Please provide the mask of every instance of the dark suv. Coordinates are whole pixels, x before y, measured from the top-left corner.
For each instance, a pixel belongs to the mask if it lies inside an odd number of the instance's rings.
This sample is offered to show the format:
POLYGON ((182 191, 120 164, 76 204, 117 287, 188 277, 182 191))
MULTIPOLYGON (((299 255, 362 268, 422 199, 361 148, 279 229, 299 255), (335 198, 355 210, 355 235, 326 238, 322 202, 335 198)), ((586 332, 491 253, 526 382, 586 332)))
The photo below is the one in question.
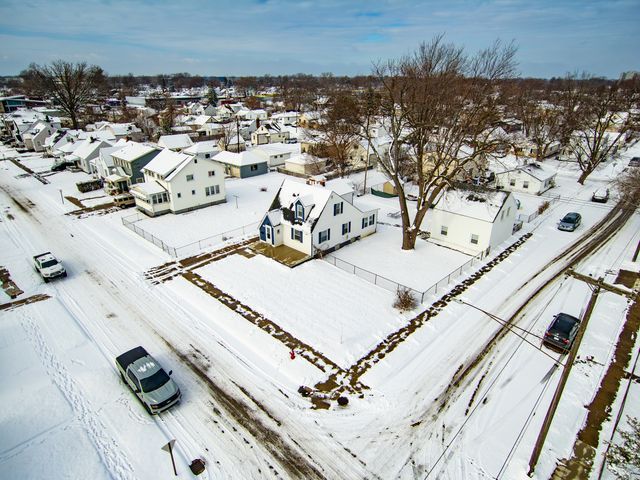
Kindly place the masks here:
POLYGON ((563 217, 558 225, 558 229, 564 231, 574 231, 581 223, 581 214, 574 212, 570 212, 563 217))
POLYGON ((574 340, 579 328, 580 323, 580 319, 564 313, 559 313, 554 318, 544 335, 543 344, 559 349, 566 353, 571 349, 574 340))

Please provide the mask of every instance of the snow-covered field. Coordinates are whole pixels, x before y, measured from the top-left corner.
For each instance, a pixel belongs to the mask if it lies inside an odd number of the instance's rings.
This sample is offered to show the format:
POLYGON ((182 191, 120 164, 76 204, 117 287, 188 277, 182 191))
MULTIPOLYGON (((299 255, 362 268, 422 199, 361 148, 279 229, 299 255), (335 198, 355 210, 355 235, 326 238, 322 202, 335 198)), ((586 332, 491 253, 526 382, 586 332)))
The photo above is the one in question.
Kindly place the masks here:
MULTIPOLYGON (((24 292, 17 300, 44 293, 48 299, 0 311, 0 404, 0 478, 107 478, 144 479, 173 477, 170 459, 161 447, 174 437, 179 478, 192 478, 187 464, 199 456, 208 462, 204 478, 310 478, 308 466, 326 478, 526 478, 529 457, 561 372, 552 366, 559 355, 537 346, 553 315, 561 310, 580 317, 592 293, 587 283, 563 275, 529 305, 518 321, 530 343, 510 332, 460 385, 443 396, 457 370, 480 350, 501 325, 479 309, 507 319, 536 286, 530 278, 605 216, 614 204, 591 204, 591 194, 619 174, 623 163, 605 165, 580 187, 574 164, 548 162, 558 173, 558 186, 548 193, 562 198, 517 234, 532 232, 531 238, 459 295, 466 304, 450 303, 365 371, 360 380, 368 388, 350 398, 349 407, 315 411, 296 389, 326 380, 328 375, 299 355, 292 361, 288 347, 180 276, 155 286, 145 278, 144 271, 172 260, 166 253, 124 227, 120 219, 135 212, 128 210, 78 217, 65 214, 78 208, 60 195, 80 198, 87 207, 101 202, 101 191, 79 194, 74 183, 88 179, 85 174, 65 172, 47 176, 46 186, 8 161, 0 161, 0 263, 24 292), (183 392, 182 404, 167 412, 151 418, 120 381, 113 364, 115 356, 136 345, 144 345, 173 375, 183 392), (31 266, 31 255, 50 250, 63 260, 69 272, 68 277, 44 285, 31 266), (584 223, 575 233, 559 232, 555 224, 568 210, 582 213, 584 223), (197 364, 209 380, 197 376, 184 359, 197 364)), ((394 294, 318 259, 291 269, 260 256, 231 255, 197 269, 198 274, 320 352, 347 371, 381 341, 410 322, 417 312, 398 313, 392 306, 394 294)), ((609 362, 628 307, 626 297, 605 291, 599 297, 578 354, 581 362, 573 368, 533 478, 549 478, 559 458, 568 458, 589 403, 609 362)), ((175 247, 261 220, 284 176, 273 173, 251 179, 229 181, 227 203, 182 215, 141 220, 138 225, 175 247)), ((382 224, 376 234, 335 252, 336 257, 421 291, 470 259, 466 255, 419 240, 414 252, 401 252, 399 228, 382 224)), ((640 238, 640 217, 636 212, 610 241, 575 269, 612 284, 619 268, 639 269, 630 259, 640 238)), ((379 208, 381 221, 398 208, 394 200, 366 195, 355 200, 365 208, 379 208)), ((20 156, 25 166, 46 173, 52 161, 32 154, 20 156)), ((632 388, 626 405, 637 405, 638 389, 632 388)), ((527 209, 536 209, 537 197, 521 200, 527 209)), ((612 424, 605 424, 601 439, 609 440, 612 424)), ((3 291, 0 304, 12 301, 3 291)), ((0 158, 12 153, 2 147, 0 158)))

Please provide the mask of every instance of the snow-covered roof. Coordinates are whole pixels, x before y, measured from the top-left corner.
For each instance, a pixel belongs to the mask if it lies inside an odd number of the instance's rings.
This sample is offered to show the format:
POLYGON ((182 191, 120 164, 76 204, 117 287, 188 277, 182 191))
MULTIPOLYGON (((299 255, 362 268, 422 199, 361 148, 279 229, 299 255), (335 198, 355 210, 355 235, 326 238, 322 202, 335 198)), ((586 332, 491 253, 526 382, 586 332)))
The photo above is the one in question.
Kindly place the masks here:
POLYGON ((474 218, 492 223, 510 194, 509 192, 499 191, 448 190, 439 196, 435 209, 474 218))
POLYGON ((199 153, 210 153, 217 152, 220 150, 218 146, 216 141, 205 141, 203 142, 196 142, 190 147, 184 150, 183 152, 188 154, 195 155, 199 153))
POLYGON ((250 151, 257 153, 262 153, 268 156, 283 154, 288 153, 295 154, 300 153, 300 144, 270 143, 272 144, 265 144, 255 147, 250 151))
POLYGON ((307 153, 301 153, 296 155, 292 155, 290 158, 285 160, 286 163, 290 163, 300 165, 308 165, 316 163, 326 161, 314 156, 307 153))
POLYGON ((27 132, 33 135, 36 135, 42 131, 48 128, 52 128, 50 124, 44 121, 37 121, 35 124, 31 125, 31 126, 27 132))
POLYGON ((99 128, 102 130, 110 129, 116 136, 123 136, 132 133, 138 133, 142 131, 133 123, 108 123, 99 128))
POLYGON ((213 157, 214 160, 227 164, 240 167, 242 166, 251 165, 262 163, 266 163, 267 160, 249 151, 245 151, 238 153, 226 151, 222 151, 213 157))
POLYGON ((500 175, 515 171, 522 172, 527 174, 535 178, 540 181, 544 181, 556 176, 556 172, 552 172, 547 168, 538 163, 531 163, 524 166, 517 167, 511 170, 507 170, 496 174, 496 175, 500 175))
POLYGON ((99 156, 105 165, 110 167, 114 165, 112 156, 111 154, 119 150, 122 146, 114 146, 110 147, 100 148, 99 156))
POLYGON ((132 161, 137 159, 157 149, 151 145, 135 142, 128 142, 126 145, 116 152, 112 153, 112 156, 121 159, 125 161, 132 161))
POLYGON ((310 185, 285 178, 277 195, 281 208, 285 208, 292 209, 295 203, 300 200, 305 207, 305 222, 313 221, 319 217, 325 205, 332 194, 332 190, 325 187, 314 185, 310 185))
POLYGON ((144 196, 153 194, 158 193, 162 193, 167 191, 161 184, 155 181, 145 182, 135 184, 130 187, 130 191, 134 194, 138 192, 143 194, 144 196))
POLYGON ((212 117, 208 115, 200 115, 193 119, 191 123, 195 124, 196 125, 202 125, 206 123, 210 122, 212 117))
POLYGON ((89 137, 81 142, 77 148, 73 152, 78 158, 83 159, 87 158, 91 155, 98 149, 103 148, 111 145, 110 143, 93 137, 89 137))
POLYGON ((340 196, 353 193, 354 189, 352 184, 349 180, 342 178, 337 178, 326 183, 326 188, 330 189, 340 196))
POLYGON ((156 173, 160 175, 164 178, 184 163, 188 163, 193 157, 184 153, 178 153, 168 149, 163 149, 160 153, 149 162, 144 168, 144 170, 156 173))
POLYGON ((171 149, 183 149, 189 147, 193 145, 191 138, 186 134, 177 134, 175 135, 164 135, 159 138, 158 143, 159 146, 171 149))
POLYGON ((76 148, 77 149, 80 144, 79 142, 74 142, 68 141, 68 142, 61 146, 57 148, 58 151, 63 154, 68 154, 74 152, 76 148))

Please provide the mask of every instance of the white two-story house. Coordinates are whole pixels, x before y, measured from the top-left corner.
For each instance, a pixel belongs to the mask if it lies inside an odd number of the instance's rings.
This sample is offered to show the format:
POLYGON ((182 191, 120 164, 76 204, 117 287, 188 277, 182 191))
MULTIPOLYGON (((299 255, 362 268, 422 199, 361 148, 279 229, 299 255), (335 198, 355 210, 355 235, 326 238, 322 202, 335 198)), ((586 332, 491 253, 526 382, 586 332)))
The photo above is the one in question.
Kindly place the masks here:
POLYGON ((143 168, 144 182, 131 186, 130 191, 134 196, 137 208, 150 216, 155 216, 167 213, 180 213, 227 201, 224 178, 224 168, 219 163, 212 160, 199 158, 195 156, 164 149, 143 168))
MULTIPOLYGON (((363 211, 353 205, 353 189, 347 188, 338 191, 319 185, 309 185, 293 180, 285 179, 274 199, 270 208, 261 221, 259 229, 260 240, 274 247, 284 245, 311 256, 321 251, 326 253, 337 249, 358 239, 374 233, 377 227, 377 210, 363 211)), ((336 188, 341 189, 343 184, 339 184, 336 188)))

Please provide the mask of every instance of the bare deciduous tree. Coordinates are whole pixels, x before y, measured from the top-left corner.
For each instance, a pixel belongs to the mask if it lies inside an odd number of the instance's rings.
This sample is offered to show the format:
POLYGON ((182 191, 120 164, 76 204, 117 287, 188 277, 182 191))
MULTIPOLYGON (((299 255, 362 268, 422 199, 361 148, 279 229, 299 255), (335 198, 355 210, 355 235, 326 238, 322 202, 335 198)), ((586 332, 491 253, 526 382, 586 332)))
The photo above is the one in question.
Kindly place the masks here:
POLYGON ((567 122, 573 129, 568 145, 569 150, 574 156, 582 172, 577 182, 583 184, 589 175, 603 162, 615 155, 619 149, 629 143, 637 141, 636 134, 639 124, 637 112, 635 108, 637 100, 635 84, 620 81, 610 85, 606 84, 596 85, 584 78, 580 81, 570 78, 566 84, 569 91, 565 94, 572 99, 566 112, 567 122))
POLYGON ((329 96, 327 107, 314 130, 320 134, 318 141, 309 152, 320 157, 328 158, 341 177, 345 176, 352 167, 352 161, 350 157, 361 138, 360 132, 359 109, 359 103, 353 95, 345 91, 334 91, 329 96))
POLYGON ((452 188, 457 177, 465 170, 494 152, 504 140, 494 137, 500 115, 496 85, 499 80, 514 75, 516 49, 513 44, 503 44, 497 41, 490 47, 472 56, 466 55, 462 48, 445 42, 441 34, 428 43, 424 43, 411 55, 375 65, 374 72, 381 87, 380 122, 392 139, 388 153, 380 152, 370 133, 362 129, 384 172, 393 184, 399 197, 403 232, 402 249, 413 249, 422 223, 430 207, 444 190, 452 188), (409 157, 418 189, 416 214, 411 219, 404 187, 403 172, 407 172, 407 159, 409 157))
POLYGON ((21 75, 26 81, 31 84, 33 89, 43 95, 50 95, 54 101, 70 119, 74 129, 79 128, 79 117, 86 106, 97 98, 106 83, 106 75, 100 67, 93 65, 89 65, 85 62, 75 63, 57 60, 48 65, 43 66, 32 63, 21 75))
POLYGON ((559 145, 563 139, 563 111, 560 105, 556 104, 556 99, 552 92, 545 90, 532 89, 530 85, 523 82, 517 86, 512 102, 514 114, 522 123, 524 136, 535 146, 535 160, 540 161, 550 154, 554 145, 559 145))
POLYGON ((640 421, 636 418, 627 416, 630 429, 619 432, 622 439, 622 444, 611 444, 606 455, 606 459, 610 468, 616 477, 621 479, 628 480, 640 478, 640 421))

